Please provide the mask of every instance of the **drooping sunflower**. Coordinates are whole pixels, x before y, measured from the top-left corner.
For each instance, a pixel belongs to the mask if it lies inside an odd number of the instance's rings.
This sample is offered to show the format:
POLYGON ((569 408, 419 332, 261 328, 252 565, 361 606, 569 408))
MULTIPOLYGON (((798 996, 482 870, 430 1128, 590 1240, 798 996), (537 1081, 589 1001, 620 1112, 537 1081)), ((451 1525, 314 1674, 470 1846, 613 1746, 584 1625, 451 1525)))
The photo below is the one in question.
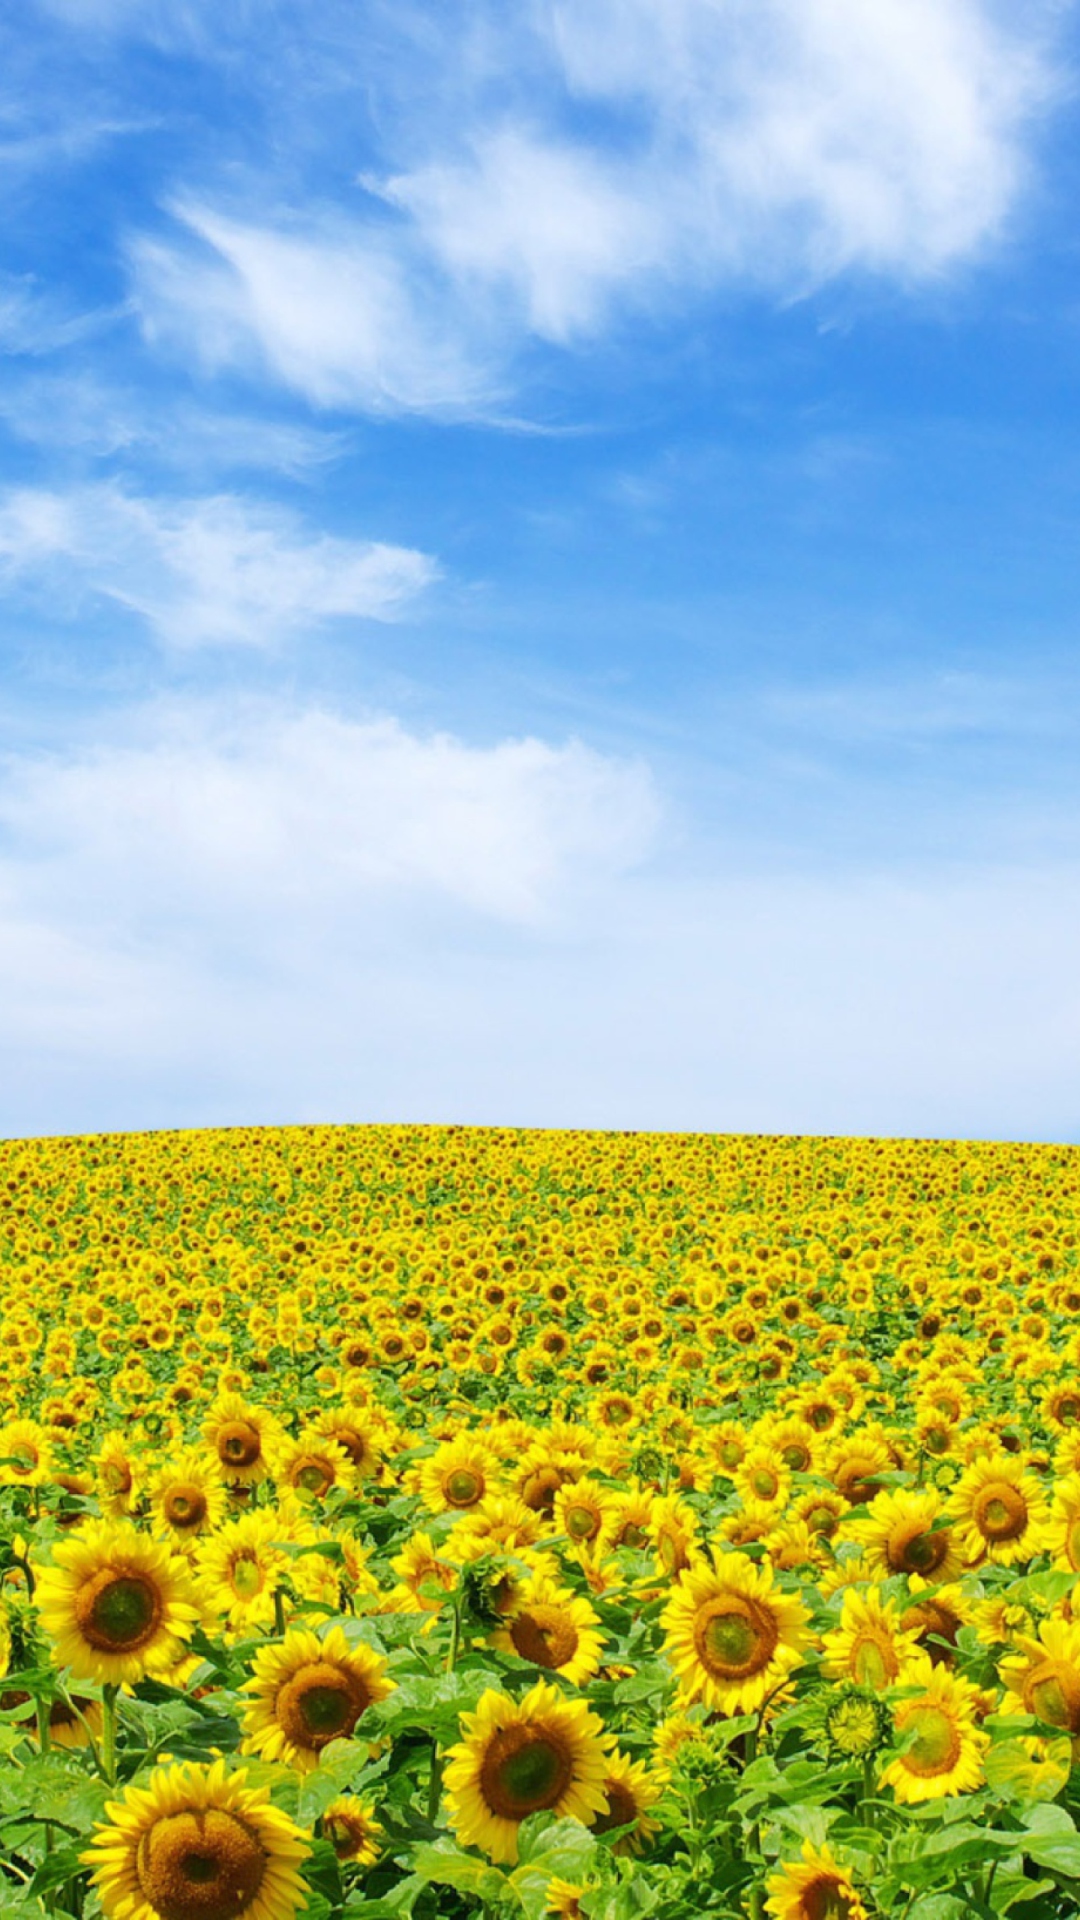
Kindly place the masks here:
POLYGON ((458 1567, 438 1554, 434 1541, 425 1531, 413 1535, 389 1564, 400 1579, 389 1597, 393 1609, 400 1612, 437 1612, 443 1603, 438 1590, 444 1593, 452 1591, 457 1584, 460 1576, 458 1567))
POLYGON ((281 1644, 262 1647, 255 1653, 252 1676, 241 1689, 254 1697, 243 1718, 243 1750, 308 1772, 317 1765, 320 1752, 332 1741, 350 1736, 363 1711, 393 1690, 383 1657, 363 1643, 349 1644, 341 1627, 334 1626, 321 1638, 309 1629, 291 1629, 281 1644))
POLYGON ((640 1550, 648 1546, 650 1539, 649 1527, 651 1512, 656 1496, 650 1488, 632 1487, 625 1491, 613 1494, 607 1505, 600 1547, 609 1550, 627 1549, 640 1550))
POLYGON ((157 1471, 150 1484, 150 1512, 158 1531, 178 1545, 186 1546, 222 1524, 227 1510, 227 1494, 217 1462, 199 1448, 184 1450, 157 1471))
POLYGON ((40 1576, 33 1596, 44 1628, 53 1643, 57 1662, 77 1677, 108 1684, 125 1684, 169 1668, 180 1657, 200 1615, 186 1562, 166 1545, 138 1532, 130 1522, 105 1521, 87 1523, 54 1546, 52 1564, 40 1576))
POLYGON ((575 1818, 587 1824, 607 1807, 604 1779, 612 1736, 605 1734, 600 1719, 580 1700, 568 1700, 552 1685, 541 1681, 518 1703, 491 1688, 483 1694, 475 1711, 461 1714, 462 1740, 449 1749, 444 1777, 450 1824, 461 1846, 476 1845, 498 1864, 517 1861, 517 1832, 522 1821, 541 1810, 575 1818))
POLYGON ((879 1784, 892 1786, 896 1800, 904 1805, 972 1791, 983 1781, 982 1755, 990 1741, 976 1724, 977 1690, 967 1681, 943 1665, 933 1665, 927 1655, 920 1650, 900 1673, 893 1711, 894 1732, 899 1739, 908 1735, 909 1743, 883 1768, 879 1784))
POLYGON ((291 1522, 279 1511, 268 1509, 242 1514, 225 1524, 199 1544, 196 1561, 199 1592, 208 1610, 223 1619, 226 1628, 235 1633, 272 1625, 274 1618, 274 1596, 289 1572, 289 1559, 282 1547, 296 1532, 291 1522))
POLYGON ((95 1458, 96 1480, 102 1513, 110 1517, 118 1518, 132 1512, 138 1499, 142 1476, 139 1466, 124 1435, 117 1430, 104 1436, 95 1458))
POLYGON ((898 1574, 917 1575, 929 1582, 945 1583, 955 1579, 963 1568, 963 1559, 954 1542, 952 1528, 934 1526, 941 1516, 944 1502, 935 1489, 881 1490, 870 1502, 866 1519, 850 1523, 850 1536, 860 1542, 867 1563, 877 1576, 884 1579, 898 1574))
POLYGON ((300 1868, 310 1849, 308 1840, 287 1814, 270 1804, 270 1788, 248 1789, 244 1770, 227 1777, 224 1759, 209 1765, 185 1763, 157 1767, 146 1787, 131 1785, 106 1810, 111 1824, 97 1829, 82 1861, 91 1868, 104 1913, 119 1920, 290 1920, 305 1900, 300 1868))
POLYGON ((714 1549, 711 1564, 704 1561, 682 1573, 661 1617, 668 1656, 678 1676, 684 1699, 701 1699, 710 1708, 727 1713, 754 1712, 800 1661, 807 1639, 808 1612, 800 1599, 777 1588, 770 1570, 738 1552, 725 1553, 714 1549))
POLYGON ((380 1854, 383 1829, 376 1816, 373 1804, 355 1795, 345 1795, 333 1800, 322 1815, 323 1833, 330 1842, 338 1859, 355 1867, 367 1868, 374 1864, 380 1854))
POLYGON ((966 1551, 970 1565, 986 1560, 1007 1565, 1025 1562, 1041 1550, 1046 1541, 1047 1503, 1038 1479, 1013 1456, 1004 1451, 980 1456, 965 1469, 945 1510, 956 1519, 959 1543, 966 1551))
POLYGON ((817 1848, 808 1840, 803 1843, 801 1860, 781 1863, 779 1870, 767 1880, 766 1912, 776 1920, 866 1920, 866 1909, 848 1872, 837 1860, 828 1846, 817 1848))
POLYGON ((237 1393, 226 1393, 217 1400, 202 1429, 204 1437, 215 1452, 224 1478, 231 1484, 250 1486, 261 1482, 269 1474, 269 1452, 280 1433, 279 1423, 264 1410, 253 1406, 237 1393))
POLYGON ((574 1685, 580 1685, 598 1672, 603 1642, 597 1615, 587 1600, 578 1597, 542 1572, 534 1573, 522 1582, 503 1625, 493 1634, 491 1644, 547 1670, 556 1671, 574 1685))
POLYGON ((591 1822, 592 1830, 599 1834, 609 1833, 620 1828, 628 1829, 615 1844, 615 1852, 640 1854, 659 1830, 660 1822, 650 1816, 649 1810, 661 1796, 662 1786, 649 1772, 643 1761, 635 1761, 618 1751, 608 1754, 603 1782, 608 1808, 591 1822))
POLYGON ((1068 1733, 1074 1740, 1080 1737, 1080 1623, 1055 1616, 1040 1623, 1037 1639, 1022 1635, 1017 1637, 1018 1654, 1005 1657, 999 1667, 1000 1677, 1007 1690, 1001 1711, 1034 1714, 1046 1724, 1068 1733))
POLYGON ((884 1689, 895 1682, 901 1669, 917 1650, 916 1636, 900 1628, 897 1603, 891 1599, 883 1601, 877 1587, 870 1587, 864 1593, 854 1586, 844 1590, 839 1628, 822 1636, 822 1672, 831 1679, 853 1681, 861 1687, 884 1689))

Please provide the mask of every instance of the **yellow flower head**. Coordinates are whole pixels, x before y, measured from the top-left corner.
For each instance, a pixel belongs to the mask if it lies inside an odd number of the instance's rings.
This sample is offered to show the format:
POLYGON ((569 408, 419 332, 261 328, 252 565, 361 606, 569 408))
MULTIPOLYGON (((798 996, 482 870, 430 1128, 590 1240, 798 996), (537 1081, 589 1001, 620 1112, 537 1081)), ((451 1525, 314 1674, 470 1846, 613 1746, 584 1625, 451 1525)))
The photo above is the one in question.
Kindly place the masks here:
POLYGON ((269 1788, 248 1789, 244 1770, 227 1777, 223 1759, 209 1766, 192 1763, 157 1767, 147 1786, 127 1786, 122 1798, 106 1806, 110 1824, 97 1829, 82 1861, 91 1867, 104 1914, 116 1920, 291 1920, 305 1901, 300 1867, 310 1848, 302 1832, 286 1814, 270 1804, 269 1788))
POLYGON ((362 1642, 350 1645, 341 1626, 334 1626, 321 1638, 308 1629, 291 1629, 281 1644, 260 1648, 254 1657, 252 1677, 242 1689, 254 1697, 243 1718, 243 1750, 308 1772, 316 1766, 322 1749, 335 1740, 349 1737, 362 1713, 393 1690, 384 1658, 362 1642))
POLYGON ((596 1613, 588 1602, 560 1586, 543 1572, 534 1573, 520 1584, 504 1624, 492 1637, 492 1645, 548 1670, 556 1671, 574 1685, 580 1685, 598 1671, 603 1642, 596 1613))
POLYGON ((884 1689, 895 1681, 902 1667, 916 1650, 916 1635, 903 1631, 899 1625, 897 1603, 891 1599, 883 1602, 877 1588, 871 1587, 864 1592, 853 1586, 844 1591, 839 1629, 823 1635, 823 1671, 829 1678, 851 1680, 861 1687, 884 1689))
POLYGON ((985 1560, 1007 1565, 1026 1562, 1044 1547, 1048 1514, 1045 1496, 1037 1479, 1013 1456, 1004 1451, 980 1456, 967 1467, 954 1490, 946 1511, 956 1518, 958 1536, 972 1565, 985 1560))
POLYGON ((45 1631, 53 1642, 57 1662, 77 1677, 109 1684, 133 1683, 145 1675, 164 1671, 178 1660, 199 1616, 186 1561, 127 1522, 97 1521, 84 1526, 55 1545, 51 1566, 40 1575, 34 1598, 45 1631))
POLYGON ((354 1795, 346 1795, 333 1800, 322 1816, 323 1831, 333 1847, 338 1859, 353 1866, 364 1868, 372 1866, 380 1855, 383 1829, 376 1816, 373 1804, 354 1795))
POLYGON ((714 1551, 711 1564, 704 1562, 683 1572, 660 1619, 666 1634, 666 1651, 679 1678, 683 1698, 700 1699, 709 1707, 726 1713, 755 1712, 800 1660, 808 1639, 808 1612, 800 1599, 777 1588, 769 1568, 756 1566, 745 1554, 714 1551))
POLYGON ((910 1804, 975 1790, 983 1781, 982 1756, 989 1742, 974 1721, 979 1698, 975 1687, 943 1665, 934 1666, 925 1653, 918 1652, 900 1674, 893 1712, 894 1733, 902 1748, 880 1774, 880 1785, 890 1785, 899 1804, 910 1804))
POLYGON ((540 1682, 518 1703, 491 1688, 482 1695, 475 1712, 462 1714, 463 1739, 449 1750, 444 1776, 450 1824, 461 1846, 476 1845, 498 1864, 516 1862, 518 1826, 531 1815, 546 1810, 588 1823, 606 1810, 607 1749, 613 1741, 583 1701, 566 1699, 552 1684, 540 1682))
POLYGON ((1018 1635, 1019 1653, 1002 1659, 998 1672, 1007 1690, 1002 1711, 1028 1713, 1075 1739, 1080 1738, 1080 1623, 1053 1616, 1040 1624, 1037 1639, 1018 1635))
POLYGON ((866 1909, 847 1870, 838 1862, 828 1846, 818 1848, 806 1840, 799 1861, 782 1863, 778 1872, 770 1875, 767 1884, 766 1912, 776 1920, 866 1920, 866 1909))

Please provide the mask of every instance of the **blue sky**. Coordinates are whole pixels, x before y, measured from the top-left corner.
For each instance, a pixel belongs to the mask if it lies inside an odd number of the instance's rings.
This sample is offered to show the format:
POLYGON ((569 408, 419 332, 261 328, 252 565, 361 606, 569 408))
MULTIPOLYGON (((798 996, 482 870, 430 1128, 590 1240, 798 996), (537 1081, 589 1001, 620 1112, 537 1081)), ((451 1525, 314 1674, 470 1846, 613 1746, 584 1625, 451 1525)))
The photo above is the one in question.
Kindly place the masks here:
POLYGON ((600 0, 30 0, 0 27, 0 172, 6 205, 0 283, 0 1130, 11 1135, 152 1126, 327 1120, 456 1120, 521 1124, 1077 1138, 1080 1127, 1080 773, 1076 634, 1080 492, 1080 155, 1076 8, 1046 0, 600 0))

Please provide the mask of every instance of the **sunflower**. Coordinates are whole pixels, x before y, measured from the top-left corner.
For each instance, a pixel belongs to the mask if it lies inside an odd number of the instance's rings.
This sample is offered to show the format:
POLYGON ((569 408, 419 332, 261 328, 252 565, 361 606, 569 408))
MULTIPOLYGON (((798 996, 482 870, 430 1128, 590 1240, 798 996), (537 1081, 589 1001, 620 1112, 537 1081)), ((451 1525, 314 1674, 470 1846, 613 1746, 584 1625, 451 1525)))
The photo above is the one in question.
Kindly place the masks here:
POLYGON ((556 1532, 565 1535, 577 1548, 593 1548, 604 1533, 612 1497, 599 1482, 587 1476, 562 1486, 556 1494, 553 1511, 553 1522, 556 1532))
POLYGON ((603 1640, 598 1630, 598 1617, 587 1601, 562 1588, 543 1572, 531 1574, 520 1586, 504 1624, 493 1636, 490 1644, 542 1668, 560 1673, 565 1680, 578 1687, 598 1671, 603 1640))
POLYGON ((355 1480, 355 1470, 345 1449, 335 1439, 306 1427, 296 1438, 279 1438, 271 1448, 272 1469, 280 1494, 290 1493, 299 1500, 312 1503, 322 1501, 335 1487, 349 1491, 355 1480))
POLYGON ((954 1544, 951 1528, 936 1527, 944 1503, 935 1489, 905 1490, 882 1490, 871 1500, 866 1519, 850 1523, 849 1534, 860 1542, 867 1564, 881 1580, 897 1574, 918 1575, 928 1581, 945 1583, 957 1578, 964 1563, 954 1544))
POLYGON ((1014 1457, 1004 1451, 980 1456, 964 1471, 948 1503, 947 1512, 957 1520, 959 1541, 966 1551, 971 1565, 986 1560, 1008 1565, 1027 1561, 1042 1549, 1046 1539, 1047 1505, 1038 1480, 1014 1457))
POLYGON ((236 1393, 225 1393, 218 1399, 203 1427, 204 1437, 215 1453, 226 1481, 244 1486, 254 1485, 266 1478, 269 1471, 269 1450, 281 1432, 278 1423, 263 1410, 253 1407, 236 1393))
POLYGON ((198 1449, 192 1448, 180 1452, 171 1463, 161 1467, 150 1483, 150 1510, 158 1531, 178 1545, 185 1545, 218 1527, 224 1520, 227 1502, 226 1491, 217 1462, 198 1449))
POLYGON ((684 1699, 702 1699, 709 1708, 730 1714, 756 1711, 799 1661, 807 1640, 808 1612, 801 1600, 778 1589, 767 1566, 759 1567, 745 1554, 713 1550, 712 1565, 704 1562, 682 1573, 660 1619, 666 1634, 666 1651, 678 1676, 684 1699))
POLYGON ((976 1609, 960 1585, 956 1583, 932 1587, 913 1574, 908 1581, 909 1604, 901 1615, 900 1624, 902 1632, 914 1634, 918 1643, 934 1663, 953 1664, 959 1628, 975 1622, 976 1609))
POLYGON ((534 1546, 543 1535, 543 1523, 537 1514, 515 1495, 492 1495, 475 1508, 466 1513, 454 1528, 454 1538, 469 1536, 481 1539, 486 1543, 486 1550, 515 1552, 534 1546))
POLYGON ((0 1485, 39 1486, 48 1483, 52 1470, 52 1450, 47 1430, 35 1420, 16 1419, 0 1427, 0 1485))
POLYGON ((776 1920, 867 1920, 865 1907, 846 1869, 838 1862, 828 1846, 817 1848, 808 1840, 803 1843, 801 1861, 781 1863, 779 1870, 767 1880, 768 1898, 764 1909, 776 1920))
POLYGON ((1052 1508, 1046 1534, 1046 1544, 1053 1557, 1055 1566, 1074 1572, 1080 1572, 1080 1472, 1073 1472, 1055 1484, 1052 1508))
POLYGON ((233 1633, 273 1624, 275 1611, 274 1595, 289 1572, 289 1560, 280 1543, 290 1540, 293 1530, 288 1521, 274 1510, 259 1510, 228 1521, 199 1545, 196 1561, 199 1589, 209 1610, 222 1618, 233 1633))
POLYGON ((186 1562, 164 1545, 140 1534, 130 1522, 93 1521, 54 1546, 52 1565, 40 1575, 34 1598, 44 1629, 53 1642, 57 1662, 77 1677, 108 1684, 134 1683, 148 1673, 162 1672, 177 1661, 200 1616, 186 1562))
POLYGON ((73 1694, 67 1697, 59 1697, 52 1702, 49 1709, 49 1743, 52 1747, 73 1750, 83 1749, 102 1737, 104 1718, 100 1702, 85 1696, 73 1694))
POLYGON ((519 1703, 490 1688, 482 1696, 475 1711, 461 1714, 462 1740, 449 1750, 444 1777, 450 1824, 461 1846, 476 1845, 497 1863, 516 1863, 519 1824, 534 1813, 549 1811, 587 1823, 606 1810, 605 1776, 611 1736, 604 1733, 602 1722, 582 1701, 565 1699, 553 1685, 541 1681, 519 1703))
POLYGON ((390 1564, 399 1579, 390 1596, 393 1609, 400 1612, 437 1612, 443 1603, 439 1593, 451 1592, 458 1583, 459 1571, 457 1566, 439 1557, 431 1536, 424 1531, 414 1534, 390 1564))
POLYGON ((261 1647, 254 1656, 252 1676, 241 1689, 254 1697, 243 1718, 243 1750, 306 1772, 315 1767, 322 1749, 334 1740, 350 1737, 358 1719, 369 1706, 394 1690, 383 1657, 361 1642, 350 1646, 341 1627, 334 1626, 321 1638, 309 1629, 290 1629, 281 1644, 261 1647))
POLYGON ((330 1842, 339 1861, 356 1867, 369 1868, 379 1857, 383 1830, 372 1804, 354 1795, 344 1795, 331 1802, 322 1815, 322 1832, 330 1842))
POLYGON ((111 1825, 98 1828, 81 1860, 90 1867, 105 1915, 121 1920, 291 1920, 305 1899, 300 1867, 310 1849, 304 1834, 285 1813, 270 1804, 270 1788, 248 1789, 244 1770, 227 1777, 223 1759, 208 1766, 192 1762, 157 1767, 147 1787, 127 1786, 121 1799, 106 1805, 111 1825))
POLYGON ((974 1790, 983 1780, 982 1756, 989 1742, 976 1725, 975 1714, 981 1700, 974 1686, 942 1665, 933 1665, 927 1655, 920 1650, 900 1673, 898 1685, 907 1695, 897 1700, 893 1710, 894 1735, 906 1744, 880 1773, 880 1786, 891 1785, 898 1804, 911 1804, 974 1790))
POLYGON ((615 1852, 640 1854, 659 1830, 660 1823, 649 1815, 649 1810, 661 1797, 662 1785, 651 1776, 643 1762, 633 1760, 616 1750, 608 1755, 603 1780, 608 1808, 591 1822, 593 1833, 604 1834, 622 1828, 628 1829, 615 1844, 615 1852))
POLYGON ((1080 1623, 1053 1616, 1040 1624, 1037 1639, 1022 1635, 1017 1637, 1018 1655, 1008 1656, 1000 1662, 999 1675, 1007 1690, 1001 1711, 1034 1714, 1038 1719, 1076 1739, 1080 1738, 1080 1623))
POLYGON ((102 1511, 107 1516, 117 1518, 130 1513, 138 1500, 141 1477, 138 1466, 123 1434, 112 1431, 104 1437, 95 1459, 97 1488, 102 1511))
POLYGON ((863 1687, 883 1689, 896 1680, 901 1668, 916 1650, 915 1636, 904 1632, 899 1626, 897 1603, 891 1599, 883 1601, 877 1587, 871 1587, 864 1593, 852 1585, 844 1591, 840 1624, 837 1630, 824 1634, 822 1670, 827 1677, 838 1680, 850 1680, 863 1687))
POLYGON ((650 1540, 649 1526, 652 1508, 656 1497, 651 1488, 632 1488, 612 1495, 607 1503, 600 1547, 610 1550, 623 1548, 638 1550, 646 1548, 650 1540))
POLYGON ((500 1489, 500 1475, 489 1448, 472 1436, 460 1434, 454 1438, 443 1442, 429 1459, 421 1464, 418 1474, 419 1492, 426 1506, 433 1512, 470 1510, 500 1489))
POLYGON ((775 1510, 785 1504, 791 1488, 791 1471, 785 1464, 780 1453, 769 1444, 757 1443, 749 1447, 743 1459, 732 1475, 736 1489, 746 1505, 773 1509, 775 1519, 775 1510))
POLYGON ((697 1540, 698 1519, 693 1510, 675 1494, 655 1496, 650 1510, 649 1531, 660 1570, 671 1578, 681 1574, 702 1557, 697 1540))

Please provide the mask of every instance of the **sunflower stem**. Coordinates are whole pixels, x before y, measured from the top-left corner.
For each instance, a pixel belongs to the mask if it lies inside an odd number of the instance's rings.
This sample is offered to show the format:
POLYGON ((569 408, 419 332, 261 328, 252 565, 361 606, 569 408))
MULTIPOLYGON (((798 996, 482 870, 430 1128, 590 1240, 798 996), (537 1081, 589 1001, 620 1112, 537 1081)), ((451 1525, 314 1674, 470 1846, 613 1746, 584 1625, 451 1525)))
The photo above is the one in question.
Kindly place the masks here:
POLYGON ((115 1683, 107 1683, 103 1686, 102 1695, 103 1723, 101 1749, 101 1771, 108 1785, 115 1785, 116 1775, 117 1700, 120 1687, 115 1683))
POLYGON ((441 1795, 442 1781, 442 1773, 437 1739, 433 1739, 431 1769, 429 1780, 427 1808, 427 1821, 433 1827, 436 1823, 441 1795))
POLYGON ((42 1755, 48 1754, 51 1746, 50 1723, 50 1714, 48 1705, 39 1695, 35 1701, 36 1720, 40 1748, 42 1755))
POLYGON ((860 1813, 866 1828, 874 1830, 875 1820, 873 1806, 873 1798, 875 1790, 874 1769, 871 1755, 865 1755, 862 1764, 862 1788, 860 1806, 860 1813))
POLYGON ((278 1636, 284 1637, 285 1631, 284 1597, 280 1584, 274 1588, 273 1600, 274 1608, 275 1631, 278 1636))

